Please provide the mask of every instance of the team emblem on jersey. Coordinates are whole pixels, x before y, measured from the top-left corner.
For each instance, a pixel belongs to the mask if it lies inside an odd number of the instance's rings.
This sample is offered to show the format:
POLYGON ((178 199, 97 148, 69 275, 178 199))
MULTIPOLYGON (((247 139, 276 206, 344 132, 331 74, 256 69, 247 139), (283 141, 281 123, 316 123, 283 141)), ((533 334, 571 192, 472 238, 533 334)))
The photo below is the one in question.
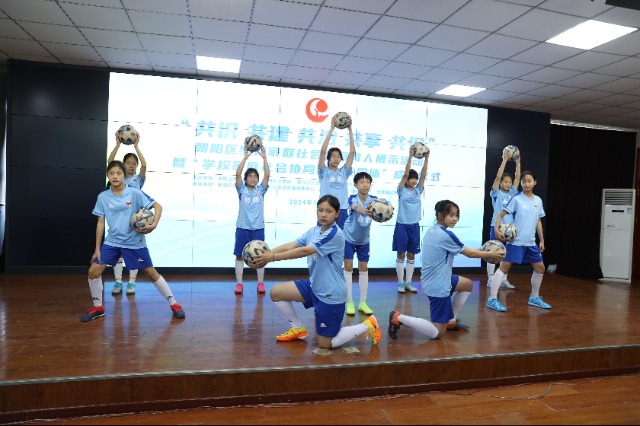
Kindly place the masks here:
POLYGON ((131 207, 132 206, 132 202, 131 200, 127 200, 125 203, 127 207, 131 207))

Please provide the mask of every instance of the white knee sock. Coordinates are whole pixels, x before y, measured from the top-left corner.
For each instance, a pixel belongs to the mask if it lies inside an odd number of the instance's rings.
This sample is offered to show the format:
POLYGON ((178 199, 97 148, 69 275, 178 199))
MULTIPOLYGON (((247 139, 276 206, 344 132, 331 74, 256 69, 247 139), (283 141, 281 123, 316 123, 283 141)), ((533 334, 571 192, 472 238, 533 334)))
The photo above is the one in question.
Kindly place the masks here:
POLYGON ((458 318, 458 314, 460 310, 468 298, 470 294, 470 292, 462 291, 460 292, 455 292, 452 296, 452 301, 454 317, 454 320, 458 318))
POLYGON ((405 260, 397 258, 399 259, 396 259, 396 269, 398 281, 399 284, 404 282, 404 261, 405 260))
POLYGON ((352 340, 358 336, 367 332, 369 327, 363 323, 355 325, 342 327, 339 332, 336 336, 332 338, 331 343, 332 348, 340 346, 347 342, 352 340))
POLYGON ((532 274, 531 280, 531 284, 532 288, 531 295, 533 297, 537 297, 539 296, 539 292, 544 274, 539 274, 534 271, 532 274))
POLYGON ((359 278, 360 298, 360 302, 365 302, 367 297, 368 287, 368 271, 361 271, 363 272, 359 272, 359 278))
POLYGON ((161 276, 158 280, 158 281, 153 283, 157 289, 162 295, 168 301, 170 305, 172 305, 177 302, 176 301, 165 279, 161 276))
POLYGON ((138 269, 134 269, 129 271, 129 283, 134 284, 136 281, 137 276, 138 272, 138 269))
POLYGON ((124 264, 122 259, 120 259, 113 268, 114 270, 114 274, 115 280, 116 282, 120 282, 122 281, 122 277, 124 264))
POLYGON ((235 260, 235 268, 236 282, 238 283, 242 283, 243 276, 244 262, 241 260, 235 260))
POLYGON ((502 280, 504 276, 504 273, 498 268, 494 274, 491 283, 491 287, 490 291, 491 295, 490 298, 497 298, 498 292, 500 288, 502 280))
POLYGON ((256 270, 258 282, 264 282, 265 268, 260 268, 256 270))
POLYGON ((495 271, 496 266, 495 264, 487 263, 486 267, 488 280, 490 280, 495 271))
POLYGON ((432 339, 435 339, 438 335, 438 330, 433 323, 425 319, 421 318, 413 317, 402 314, 398 316, 398 319, 402 324, 410 327, 421 333, 426 335, 432 339))
POLYGON ((415 265, 415 261, 413 260, 407 260, 406 268, 406 281, 407 283, 411 283, 415 265))
POLYGON ((97 279, 88 279, 89 285, 93 303, 94 306, 102 306, 103 304, 102 298, 103 294, 103 286, 102 279, 101 277, 97 279))
POLYGON ((347 290, 347 302, 351 301, 353 300, 352 295, 352 293, 353 271, 346 271, 345 269, 344 274, 347 290))
POLYGON ((302 323, 299 319, 296 312, 292 302, 288 301, 279 301, 277 302, 273 302, 278 309, 282 315, 290 324, 292 328, 299 328, 304 327, 302 323))

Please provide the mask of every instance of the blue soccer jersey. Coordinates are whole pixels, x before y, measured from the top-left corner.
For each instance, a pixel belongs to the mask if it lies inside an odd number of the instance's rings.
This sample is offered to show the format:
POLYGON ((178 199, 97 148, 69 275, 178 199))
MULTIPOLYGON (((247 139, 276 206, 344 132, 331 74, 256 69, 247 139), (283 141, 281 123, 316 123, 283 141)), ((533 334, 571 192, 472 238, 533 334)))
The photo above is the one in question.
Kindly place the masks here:
POLYGON ((264 222, 264 194, 268 191, 268 187, 266 187, 262 184, 257 185, 252 191, 242 182, 241 186, 236 188, 239 196, 239 206, 238 217, 236 225, 239 228, 250 230, 262 229, 265 227, 264 222))
POLYGON ((145 181, 146 180, 141 178, 140 174, 135 174, 132 176, 124 179, 124 184, 128 186, 131 186, 135 188, 140 189, 144 186, 145 181))
POLYGON ((347 178, 352 174, 352 170, 345 165, 339 168, 335 171, 331 170, 330 167, 326 166, 324 168, 318 169, 318 174, 320 185, 320 197, 328 194, 336 197, 340 202, 340 209, 346 209, 348 204, 348 199, 347 178))
POLYGON ((314 293, 322 302, 329 304, 346 303, 347 292, 343 269, 345 239, 342 231, 335 223, 328 230, 321 234, 321 226, 316 226, 310 229, 303 235, 296 240, 296 244, 300 247, 310 245, 316 250, 314 254, 307 256, 311 286, 314 293))
POLYGON ((451 292, 451 280, 454 257, 464 249, 464 244, 460 242, 455 234, 440 224, 436 224, 427 230, 423 238, 422 264, 421 279, 421 286, 423 290, 428 296, 441 298, 450 296, 451 292))
POLYGON ((397 191, 399 196, 398 211, 396 222, 402 224, 413 224, 418 223, 421 219, 421 196, 424 190, 425 189, 417 184, 412 191, 405 186, 399 187, 397 191))
POLYGON ((370 228, 372 220, 371 217, 358 211, 352 209, 352 205, 355 204, 360 206, 366 209, 369 204, 378 197, 368 195, 363 203, 358 194, 353 194, 348 199, 348 207, 349 215, 344 226, 344 232, 345 240, 355 245, 362 245, 368 243, 370 239, 370 228))
POLYGON ((512 198, 504 209, 513 216, 514 220, 513 222, 517 230, 517 235, 515 239, 511 244, 518 246, 536 246, 535 238, 538 220, 545 216, 542 201, 538 196, 534 195, 532 199, 528 198, 524 193, 519 193, 512 198))
POLYGON ((120 195, 115 195, 111 189, 105 190, 98 195, 97 201, 92 213, 96 216, 104 217, 108 226, 108 230, 105 239, 105 243, 111 246, 132 249, 137 249, 146 247, 146 242, 145 235, 141 234, 134 230, 130 223, 131 216, 141 208, 151 208, 156 201, 142 191, 134 187, 126 186, 120 195))
MULTIPOLYGON (((504 208, 508 203, 512 197, 516 195, 519 192, 512 186, 506 194, 499 188, 495 191, 491 190, 490 193, 493 209, 493 214, 490 226, 495 226, 497 217, 504 208)), ((502 218, 501 223, 512 223, 513 219, 511 215, 506 215, 502 218)))

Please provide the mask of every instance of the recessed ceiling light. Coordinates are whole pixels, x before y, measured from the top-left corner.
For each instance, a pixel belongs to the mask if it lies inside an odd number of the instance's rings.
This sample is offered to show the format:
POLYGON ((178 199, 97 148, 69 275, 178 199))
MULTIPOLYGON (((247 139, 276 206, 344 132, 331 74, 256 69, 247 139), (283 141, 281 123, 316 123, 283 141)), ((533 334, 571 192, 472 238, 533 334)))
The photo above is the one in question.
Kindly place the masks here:
POLYGON ((461 85, 453 84, 435 93, 437 94, 453 96, 460 97, 465 97, 470 96, 476 93, 486 90, 485 88, 467 86, 461 85))
POLYGON ((612 24, 594 20, 589 20, 563 32, 547 40, 546 42, 565 46, 588 50, 628 34, 637 30, 636 28, 612 24))
POLYGON ((231 73, 239 73, 241 61, 236 59, 231 59, 221 58, 202 56, 196 56, 197 69, 201 70, 231 73))

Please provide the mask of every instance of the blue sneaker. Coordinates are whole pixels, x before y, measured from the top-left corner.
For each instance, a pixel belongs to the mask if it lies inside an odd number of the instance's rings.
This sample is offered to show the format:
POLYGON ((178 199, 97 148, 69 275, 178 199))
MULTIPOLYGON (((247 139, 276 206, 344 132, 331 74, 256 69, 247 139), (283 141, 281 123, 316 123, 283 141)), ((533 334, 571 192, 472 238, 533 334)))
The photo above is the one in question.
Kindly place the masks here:
POLYGON ((553 307, 547 303, 543 301, 541 296, 535 297, 530 296, 528 301, 528 305, 545 309, 550 309, 553 307))
POLYGON ((489 298, 487 301, 486 307, 487 307, 496 311, 503 312, 507 311, 507 308, 502 305, 496 298, 489 298))
POLYGON ((112 295, 122 294, 123 286, 122 282, 115 282, 115 283, 112 290, 112 295))
POLYGON ((127 285, 126 294, 128 295, 135 294, 135 283, 128 283, 127 285))

